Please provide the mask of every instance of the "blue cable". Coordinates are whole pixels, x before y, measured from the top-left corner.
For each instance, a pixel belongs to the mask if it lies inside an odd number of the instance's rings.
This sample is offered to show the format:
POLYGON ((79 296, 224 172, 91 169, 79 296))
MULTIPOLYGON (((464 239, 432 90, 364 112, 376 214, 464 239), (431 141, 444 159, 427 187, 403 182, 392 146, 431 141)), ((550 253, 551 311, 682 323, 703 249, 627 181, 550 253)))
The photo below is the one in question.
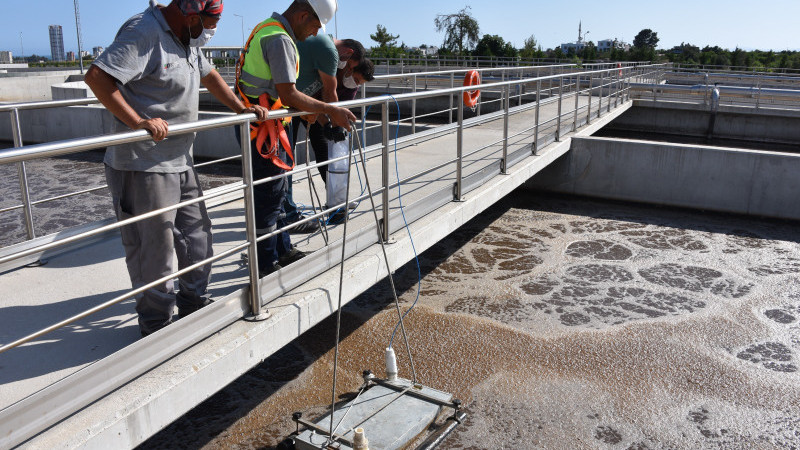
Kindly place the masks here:
POLYGON ((398 188, 398 200, 402 217, 411 243, 415 261, 417 266, 418 276, 418 287, 415 300, 412 305, 400 318, 394 328, 389 345, 391 349, 397 331, 401 323, 417 304, 420 297, 421 289, 421 267, 418 256, 410 230, 409 226, 404 213, 404 208, 402 202, 401 184, 399 174, 399 166, 397 154, 397 140, 399 136, 400 120, 400 110, 398 101, 391 95, 388 95, 394 100, 397 110, 397 121, 394 146, 394 150, 395 164, 398 188))

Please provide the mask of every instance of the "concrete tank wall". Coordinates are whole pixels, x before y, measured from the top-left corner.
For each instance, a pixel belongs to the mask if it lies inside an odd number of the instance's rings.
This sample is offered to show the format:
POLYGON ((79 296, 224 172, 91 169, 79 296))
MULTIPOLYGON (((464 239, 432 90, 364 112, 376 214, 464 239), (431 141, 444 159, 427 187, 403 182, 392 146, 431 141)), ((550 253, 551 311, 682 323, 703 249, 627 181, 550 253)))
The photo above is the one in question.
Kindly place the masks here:
POLYGON ((71 76, 81 74, 77 69, 70 71, 59 71, 37 72, 33 73, 27 72, 11 72, 4 74, 0 74, 0 102, 19 102, 42 101, 52 100, 51 86, 69 81, 71 76))
POLYGON ((526 188, 612 199, 787 219, 800 219, 800 204, 797 200, 800 189, 800 155, 762 151, 718 148, 701 146, 589 137, 574 137, 569 152, 528 182, 526 188))
MULTIPOLYGON (((800 111, 743 108, 720 106, 713 129, 715 137, 765 142, 800 143, 800 111)), ((606 128, 638 132, 651 132, 705 137, 708 133, 711 114, 708 106, 670 102, 652 102, 637 100, 632 108, 626 112, 606 128)))

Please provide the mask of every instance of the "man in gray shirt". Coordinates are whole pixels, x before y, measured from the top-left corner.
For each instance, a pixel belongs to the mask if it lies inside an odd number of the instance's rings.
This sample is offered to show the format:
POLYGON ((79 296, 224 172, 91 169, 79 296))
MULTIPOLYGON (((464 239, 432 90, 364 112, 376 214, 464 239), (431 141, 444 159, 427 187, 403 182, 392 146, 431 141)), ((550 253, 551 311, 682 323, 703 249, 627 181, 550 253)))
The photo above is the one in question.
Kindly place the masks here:
MULTIPOLYGON (((259 106, 247 107, 236 97, 199 49, 212 37, 223 8, 223 0, 174 0, 166 7, 152 0, 147 10, 129 19, 119 30, 114 41, 92 65, 86 75, 86 82, 103 105, 115 116, 114 131, 147 130, 154 140, 108 147, 105 158, 106 175, 118 221, 203 196, 191 158, 194 133, 167 138, 169 124, 197 121, 200 83, 230 109, 238 113, 255 113, 260 121, 266 118, 267 110, 259 106)), ((200 202, 122 227, 121 232, 128 270, 134 288, 144 286, 173 273, 173 258, 176 253, 180 270, 212 256, 211 224, 204 203, 200 202)), ((180 289, 176 297, 171 282, 159 283, 136 298, 141 335, 146 336, 171 323, 174 306, 177 302, 179 317, 183 317, 212 302, 206 293, 211 268, 209 263, 179 277, 180 289)))

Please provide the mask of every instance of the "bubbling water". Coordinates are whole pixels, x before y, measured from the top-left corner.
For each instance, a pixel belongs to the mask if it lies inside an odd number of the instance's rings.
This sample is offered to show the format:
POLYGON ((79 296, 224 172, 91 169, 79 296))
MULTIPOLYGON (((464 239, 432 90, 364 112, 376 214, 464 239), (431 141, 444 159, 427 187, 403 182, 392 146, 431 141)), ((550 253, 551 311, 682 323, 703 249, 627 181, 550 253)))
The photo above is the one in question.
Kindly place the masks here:
MULTIPOLYGON (((444 444, 443 448, 615 448, 638 449, 677 448, 796 448, 800 443, 800 376, 797 369, 800 346, 800 246, 794 225, 789 223, 534 194, 515 194, 421 255, 423 298, 406 323, 420 383, 453 393, 464 401, 469 417, 444 444)), ((214 397, 230 409, 227 428, 197 444, 211 448, 273 446, 295 428, 288 418, 295 409, 321 415, 329 402, 334 328, 328 319, 252 373, 214 397), (258 381, 288 367, 287 376, 278 383, 258 381), (263 392, 244 407, 231 407, 258 388, 263 392)), ((346 310, 340 362, 340 396, 357 388, 363 368, 382 374, 383 352, 396 319, 387 282, 379 284, 349 304, 346 310)), ((224 407, 207 405, 146 443, 149 447, 170 446, 177 432, 203 426, 204 408, 210 414, 224 407)), ((417 267, 407 266, 396 273, 405 308, 415 299, 417 267)), ((401 342, 395 341, 401 376, 410 377, 409 362, 401 342)))

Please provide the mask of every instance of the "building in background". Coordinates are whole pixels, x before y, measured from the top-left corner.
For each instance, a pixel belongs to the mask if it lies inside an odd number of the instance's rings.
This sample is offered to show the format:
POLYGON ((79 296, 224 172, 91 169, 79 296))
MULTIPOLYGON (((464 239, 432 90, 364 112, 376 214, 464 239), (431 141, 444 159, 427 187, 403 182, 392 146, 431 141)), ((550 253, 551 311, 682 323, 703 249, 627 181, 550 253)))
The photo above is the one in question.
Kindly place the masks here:
POLYGON ((13 63, 13 57, 12 52, 8 51, 0 51, 0 64, 9 64, 13 63))
POLYGON ((617 39, 607 39, 598 41, 597 48, 599 52, 606 52, 616 49, 626 51, 630 49, 630 44, 629 44, 617 39))
POLYGON ((51 53, 51 59, 54 61, 64 61, 65 57, 63 37, 62 27, 59 25, 50 25, 49 30, 51 53))
POLYGON ((83 60, 84 57, 90 56, 90 52, 85 50, 80 52, 80 56, 83 60))
POLYGON ((74 61, 76 60, 75 55, 76 54, 72 51, 68 51, 66 54, 66 60, 69 61, 74 61))
POLYGON ((100 46, 96 46, 98 47, 93 47, 92 52, 93 56, 95 59, 99 57, 103 52, 104 51, 104 47, 100 46))

